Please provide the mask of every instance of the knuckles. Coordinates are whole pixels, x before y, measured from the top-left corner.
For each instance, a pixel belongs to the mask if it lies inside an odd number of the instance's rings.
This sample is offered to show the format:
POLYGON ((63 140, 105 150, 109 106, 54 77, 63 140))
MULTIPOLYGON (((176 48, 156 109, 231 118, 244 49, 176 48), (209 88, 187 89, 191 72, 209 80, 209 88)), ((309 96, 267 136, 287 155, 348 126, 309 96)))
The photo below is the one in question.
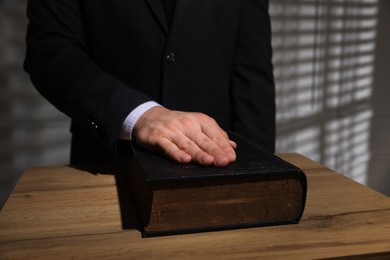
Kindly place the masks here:
POLYGON ((161 152, 177 161, 181 161, 186 162, 191 159, 197 161, 202 164, 212 164, 214 155, 223 154, 232 149, 229 143, 229 138, 226 132, 222 130, 214 119, 205 114, 196 112, 183 112, 170 110, 160 114, 153 114, 152 120, 143 120, 136 132, 135 138, 137 143, 141 143, 151 148, 156 148, 161 152))

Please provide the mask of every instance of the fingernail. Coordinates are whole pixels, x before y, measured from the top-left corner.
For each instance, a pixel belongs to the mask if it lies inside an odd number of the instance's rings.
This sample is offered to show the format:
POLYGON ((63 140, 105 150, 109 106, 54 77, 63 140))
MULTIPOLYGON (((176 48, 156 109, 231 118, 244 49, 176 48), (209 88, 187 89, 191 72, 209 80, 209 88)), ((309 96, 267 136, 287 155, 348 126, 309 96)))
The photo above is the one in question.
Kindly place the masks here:
POLYGON ((215 157, 215 165, 218 166, 225 166, 229 163, 229 159, 226 156, 222 155, 218 155, 216 156, 215 157))
POLYGON ((183 154, 180 158, 181 159, 179 159, 181 163, 188 163, 192 160, 191 156, 187 154, 183 154))
POLYGON ((228 156, 231 161, 234 161, 236 158, 236 153, 232 152, 227 154, 229 155, 228 156))
POLYGON ((200 163, 203 165, 211 165, 213 163, 214 159, 215 158, 210 155, 205 155, 200 158, 200 163))

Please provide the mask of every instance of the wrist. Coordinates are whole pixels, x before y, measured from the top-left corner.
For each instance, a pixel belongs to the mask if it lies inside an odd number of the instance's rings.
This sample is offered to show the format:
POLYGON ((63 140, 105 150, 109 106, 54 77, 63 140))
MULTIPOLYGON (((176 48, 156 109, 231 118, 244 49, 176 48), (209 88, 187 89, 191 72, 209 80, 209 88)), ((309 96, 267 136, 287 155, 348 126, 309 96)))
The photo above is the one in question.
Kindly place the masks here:
POLYGON ((137 107, 129 113, 129 114, 124 121, 122 125, 121 131, 119 137, 120 139, 127 140, 132 140, 132 139, 134 128, 137 123, 142 116, 151 109, 152 109, 156 107, 161 107, 161 105, 153 101, 149 101, 142 104, 137 107))

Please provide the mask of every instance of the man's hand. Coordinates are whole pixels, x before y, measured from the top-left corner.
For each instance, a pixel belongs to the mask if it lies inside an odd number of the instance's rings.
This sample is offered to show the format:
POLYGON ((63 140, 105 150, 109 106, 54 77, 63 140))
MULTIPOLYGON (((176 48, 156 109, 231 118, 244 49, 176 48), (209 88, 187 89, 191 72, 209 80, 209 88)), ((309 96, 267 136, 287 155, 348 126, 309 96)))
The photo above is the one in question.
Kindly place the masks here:
POLYGON ((175 111, 160 107, 153 107, 144 113, 138 120, 133 129, 133 136, 138 144, 147 149, 159 152, 178 162, 183 163, 194 162, 203 165, 214 165, 218 167, 223 167, 234 161, 236 157, 235 151, 236 145, 233 141, 229 140, 228 136, 218 125, 214 119, 202 113, 194 113, 175 111))

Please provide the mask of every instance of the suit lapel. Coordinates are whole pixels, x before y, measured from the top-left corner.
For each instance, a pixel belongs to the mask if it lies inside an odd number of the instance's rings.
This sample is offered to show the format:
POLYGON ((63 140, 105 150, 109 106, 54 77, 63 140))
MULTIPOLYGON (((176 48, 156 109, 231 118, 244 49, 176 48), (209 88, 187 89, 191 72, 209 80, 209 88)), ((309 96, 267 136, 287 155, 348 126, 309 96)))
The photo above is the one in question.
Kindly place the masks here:
POLYGON ((147 3, 155 17, 157 21, 166 35, 168 35, 169 28, 167 19, 162 5, 161 0, 146 0, 147 3))
POLYGON ((162 5, 161 0, 145 0, 165 34, 168 35, 169 31, 174 32, 178 27, 182 19, 186 9, 188 5, 191 0, 176 0, 173 17, 172 20, 171 28, 169 28, 168 22, 162 5))

